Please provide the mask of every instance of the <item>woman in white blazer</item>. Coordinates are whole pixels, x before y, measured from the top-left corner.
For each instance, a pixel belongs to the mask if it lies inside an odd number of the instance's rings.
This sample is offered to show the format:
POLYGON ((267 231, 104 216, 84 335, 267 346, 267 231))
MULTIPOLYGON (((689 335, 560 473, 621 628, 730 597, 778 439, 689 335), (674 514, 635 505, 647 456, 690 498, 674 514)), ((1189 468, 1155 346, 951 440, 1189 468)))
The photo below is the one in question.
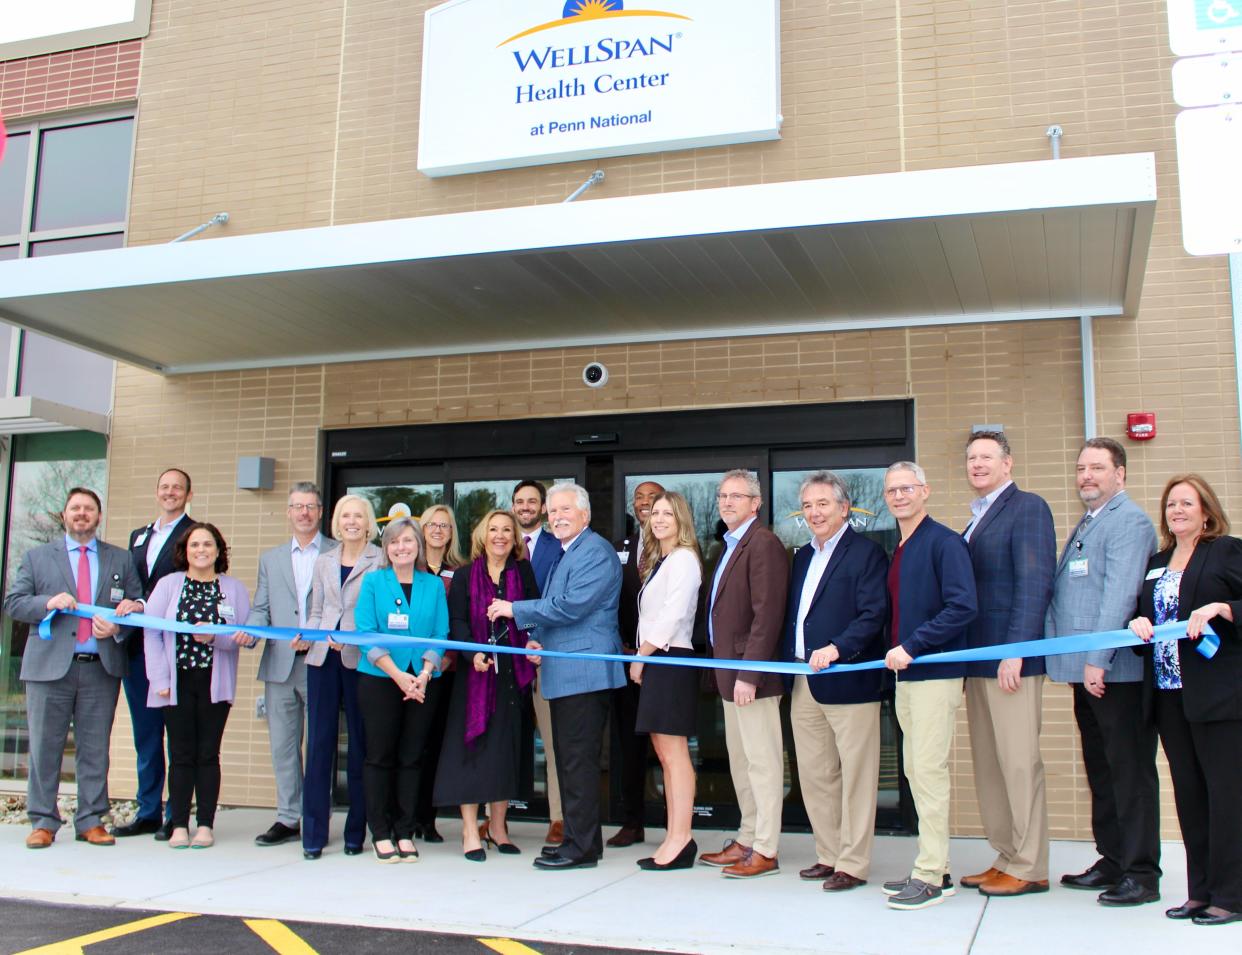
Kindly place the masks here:
POLYGON ((688 737, 695 734, 699 676, 696 668, 665 664, 645 666, 643 656, 688 657, 694 655, 692 639, 702 580, 702 566, 692 515, 684 497, 672 491, 657 496, 643 531, 642 584, 638 598, 638 660, 631 664, 631 678, 641 685, 635 732, 648 733, 663 770, 667 820, 666 838, 653 856, 638 860, 638 866, 650 872, 686 868, 693 865, 698 848, 690 833, 695 789, 695 775, 688 748, 688 737))
MULTIPOLYGON (((316 640, 307 653, 307 689, 308 729, 304 780, 302 834, 304 859, 318 859, 329 838, 334 768, 339 736, 339 712, 344 705, 348 737, 347 776, 349 803, 344 832, 344 851, 348 856, 362 853, 366 828, 363 770, 365 747, 363 725, 357 699, 357 667, 361 652, 357 646, 316 640)), ((379 565, 380 549, 369 541, 378 536, 378 527, 371 502, 356 495, 346 495, 335 504, 330 530, 342 546, 325 552, 316 561, 312 581, 311 609, 306 621, 308 629, 354 630, 354 611, 363 575, 379 565)))

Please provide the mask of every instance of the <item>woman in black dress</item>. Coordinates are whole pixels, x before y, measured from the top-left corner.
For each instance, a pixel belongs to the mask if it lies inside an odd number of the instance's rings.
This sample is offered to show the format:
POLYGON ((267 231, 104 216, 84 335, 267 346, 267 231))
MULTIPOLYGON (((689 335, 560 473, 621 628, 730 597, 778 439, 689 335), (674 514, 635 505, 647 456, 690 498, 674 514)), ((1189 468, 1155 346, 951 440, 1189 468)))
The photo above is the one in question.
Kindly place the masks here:
MULTIPOLYGON (((459 805, 463 821, 463 850, 466 860, 485 862, 484 838, 504 853, 515 854, 521 851, 509 840, 506 823, 507 801, 518 795, 523 707, 536 671, 522 654, 477 652, 468 662, 464 653, 452 694, 434 792, 436 806, 459 805), (480 831, 477 804, 487 802, 491 821, 480 831)), ((526 647, 527 635, 506 618, 489 624, 485 608, 496 598, 512 601, 538 598, 538 588, 513 514, 493 509, 478 523, 472 536, 472 561, 455 572, 449 594, 450 635, 452 640, 526 647)))

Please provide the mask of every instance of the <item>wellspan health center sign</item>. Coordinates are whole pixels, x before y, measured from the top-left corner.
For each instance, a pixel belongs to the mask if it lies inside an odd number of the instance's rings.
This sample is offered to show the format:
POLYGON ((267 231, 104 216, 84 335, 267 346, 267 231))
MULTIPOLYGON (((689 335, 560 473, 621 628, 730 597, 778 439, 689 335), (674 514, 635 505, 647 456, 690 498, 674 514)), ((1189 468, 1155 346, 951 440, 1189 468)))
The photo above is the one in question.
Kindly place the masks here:
POLYGON ((451 0, 425 13, 418 169, 432 177, 584 159, 778 139, 781 121, 779 98, 779 0, 451 0))

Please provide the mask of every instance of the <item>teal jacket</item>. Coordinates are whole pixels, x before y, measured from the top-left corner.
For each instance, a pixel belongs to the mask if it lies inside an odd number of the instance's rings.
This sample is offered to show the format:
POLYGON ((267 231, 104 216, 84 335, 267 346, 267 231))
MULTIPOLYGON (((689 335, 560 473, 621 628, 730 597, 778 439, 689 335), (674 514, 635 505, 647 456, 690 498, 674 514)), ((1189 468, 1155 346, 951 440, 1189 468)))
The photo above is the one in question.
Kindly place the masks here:
MULTIPOLYGON (((408 602, 392 568, 371 570, 363 576, 354 616, 355 629, 359 632, 374 632, 440 640, 446 639, 450 630, 445 589, 440 579, 428 573, 415 571, 410 598, 408 602), (405 629, 390 628, 388 624, 391 613, 407 614, 409 626, 405 629)), ((435 668, 434 676, 438 676, 442 651, 430 648, 421 653, 411 647, 390 648, 364 645, 357 671, 375 676, 388 676, 375 664, 386 655, 390 655, 399 669, 417 672, 422 666, 411 666, 417 658, 430 660, 435 668)))

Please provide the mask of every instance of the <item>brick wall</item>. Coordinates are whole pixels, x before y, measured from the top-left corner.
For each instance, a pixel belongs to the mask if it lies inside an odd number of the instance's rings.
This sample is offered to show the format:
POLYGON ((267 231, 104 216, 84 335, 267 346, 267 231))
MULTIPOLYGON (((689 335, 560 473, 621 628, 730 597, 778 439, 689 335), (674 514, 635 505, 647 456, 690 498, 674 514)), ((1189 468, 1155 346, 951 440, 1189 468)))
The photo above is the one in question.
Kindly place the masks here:
POLYGON ((53 112, 132 101, 137 98, 143 41, 134 40, 45 55, 0 62, 0 113, 9 121, 53 112))

